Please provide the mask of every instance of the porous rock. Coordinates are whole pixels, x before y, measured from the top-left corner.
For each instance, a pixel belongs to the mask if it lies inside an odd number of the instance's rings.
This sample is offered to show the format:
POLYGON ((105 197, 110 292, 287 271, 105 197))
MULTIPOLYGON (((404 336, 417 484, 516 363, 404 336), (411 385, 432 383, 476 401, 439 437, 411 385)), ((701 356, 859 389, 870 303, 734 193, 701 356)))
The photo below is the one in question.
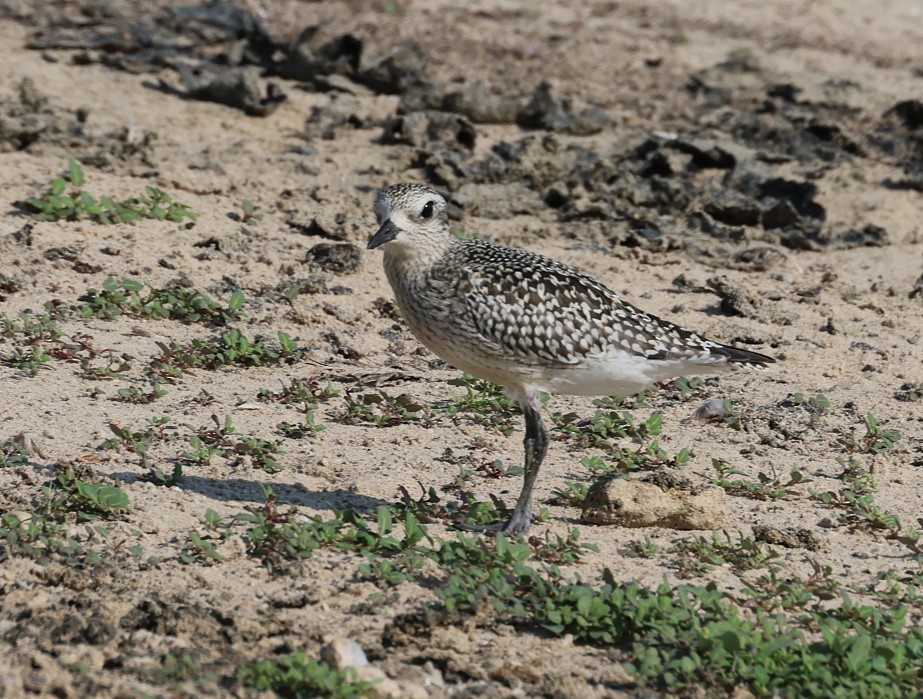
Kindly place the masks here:
POLYGON ((637 479, 628 479, 619 475, 599 480, 592 485, 584 502, 581 518, 584 523, 612 525, 636 528, 643 527, 662 527, 683 530, 704 530, 720 528, 727 518, 727 508, 724 489, 717 487, 683 489, 679 487, 667 487, 637 479))

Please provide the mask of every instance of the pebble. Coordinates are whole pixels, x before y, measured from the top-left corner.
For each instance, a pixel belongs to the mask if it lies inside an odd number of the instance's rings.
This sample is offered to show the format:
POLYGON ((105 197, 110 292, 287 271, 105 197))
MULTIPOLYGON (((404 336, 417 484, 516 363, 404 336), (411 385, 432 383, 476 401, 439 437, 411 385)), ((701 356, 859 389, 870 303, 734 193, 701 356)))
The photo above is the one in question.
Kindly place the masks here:
POLYGON ((366 655, 360 645, 354 640, 343 637, 336 637, 321 649, 321 658, 329 665, 339 670, 347 668, 361 668, 369 665, 366 655))

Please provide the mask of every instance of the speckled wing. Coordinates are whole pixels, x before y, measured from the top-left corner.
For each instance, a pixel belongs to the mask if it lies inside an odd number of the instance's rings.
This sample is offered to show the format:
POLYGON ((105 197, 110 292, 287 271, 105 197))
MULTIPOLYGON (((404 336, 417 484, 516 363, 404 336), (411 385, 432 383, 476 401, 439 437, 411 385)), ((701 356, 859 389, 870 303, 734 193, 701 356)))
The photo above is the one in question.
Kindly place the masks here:
POLYGON ((536 363, 573 365, 618 349, 653 360, 703 356, 722 346, 638 309, 592 278, 556 261, 523 250, 472 240, 461 247, 469 274, 466 284, 466 303, 480 332, 507 350, 520 361, 530 360, 536 363))

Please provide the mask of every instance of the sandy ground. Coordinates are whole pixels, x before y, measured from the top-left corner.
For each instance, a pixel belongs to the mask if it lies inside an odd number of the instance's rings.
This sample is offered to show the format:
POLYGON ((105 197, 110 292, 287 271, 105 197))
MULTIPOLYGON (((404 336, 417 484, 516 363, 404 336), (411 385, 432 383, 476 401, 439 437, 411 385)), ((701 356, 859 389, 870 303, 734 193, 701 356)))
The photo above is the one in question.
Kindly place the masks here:
MULTIPOLYGON (((323 550, 292 574, 273 576, 256 559, 227 548, 224 563, 183 565, 179 555, 209 509, 228 517, 264 501, 263 485, 307 517, 350 506, 364 513, 426 488, 450 485, 460 471, 446 449, 473 466, 521 459, 521 424, 508 436, 464 418, 383 427, 341 422, 347 399, 384 390, 434 407, 464 389, 447 383, 459 374, 435 361, 381 305, 390 295, 378 252, 363 248, 376 225, 370 207, 379 186, 429 178, 410 146, 382 143, 383 122, 394 115, 400 97, 358 89, 356 121, 320 138, 306 122, 314 107, 328 107, 332 93, 275 77, 288 99, 266 118, 153 90, 159 78, 72 59, 81 51, 26 49, 25 44, 52 21, 23 3, 9 5, 0 25, 0 98, 19 105, 21 81, 28 77, 60 119, 87 109, 85 139, 41 138, 27 147, 5 140, 0 158, 0 249, 1 311, 9 317, 56 299, 69 306, 108 277, 131 277, 159 289, 179 280, 224 301, 240 289, 248 300, 237 326, 250 338, 286 332, 306 350, 297 360, 269 367, 197 370, 164 387, 167 395, 146 406, 117 401, 120 387, 149 388, 141 373, 163 344, 217 336, 222 328, 132 317, 60 320, 62 331, 129 358, 131 369, 108 380, 91 381, 78 360, 55 358, 33 378, 8 365, 0 366, 0 440, 26 433, 39 448, 22 467, 0 469, 0 512, 40 512, 41 487, 61 464, 82 464, 103 483, 120 485, 131 501, 127 515, 106 521, 112 540, 143 548, 144 556, 106 568, 10 557, 0 563, 0 696, 225 696, 241 691, 223 683, 172 691, 149 679, 166 654, 188 651, 219 676, 286 649, 316 654, 334 636, 354 637, 390 676, 426 686, 429 696, 632 696, 606 652, 504 628, 444 628, 425 649, 383 648, 382 629, 397 615, 434 598, 431 588, 406 582, 383 610, 368 608, 375 587, 354 577, 360 558, 323 550), (88 222, 32 222, 16 203, 42 193, 67 164, 127 126, 135 140, 154 133, 143 158, 115 157, 105 166, 84 165, 88 191, 124 198, 156 185, 199 215, 194 225, 150 221, 111 225, 88 222), (100 447, 115 425, 140 430, 152 416, 169 416, 179 436, 210 423, 230 416, 238 433, 280 442, 279 472, 268 474, 245 459, 189 465, 177 486, 152 485, 138 455, 100 447), (341 395, 319 403, 314 418, 327 429, 304 438, 282 438, 275 426, 300 420, 294 406, 258 401, 261 388, 275 391, 292 378, 330 380, 341 395), (313 262, 308 250, 330 238, 358 247, 358 263, 343 273, 313 262), (282 301, 269 290, 308 277, 317 290, 282 301), (529 669, 510 676, 493 670, 504 665, 529 669), (257 217, 243 217, 243 200, 254 202, 257 217)), ((844 440, 864 437, 866 413, 903 437, 891 451, 857 456, 876 481, 875 503, 909 529, 923 513, 923 401, 900 400, 903 385, 923 383, 923 295, 910 296, 923 271, 920 189, 908 185, 899 155, 866 145, 888 132, 882 114, 923 91, 921 6, 907 2, 740 2, 729 13, 726 3, 584 3, 580 9, 489 0, 473 3, 264 3, 251 6, 279 36, 294 37, 302 27, 319 23, 325 38, 352 32, 384 55, 411 38, 423 46, 429 78, 444 85, 484 79, 525 102, 539 81, 608 115, 610 123, 592 136, 557 134, 558 141, 605 155, 658 131, 682 135, 720 132, 748 107, 732 100, 726 113, 704 111, 688 80, 743 52, 757 65, 756 83, 796 85, 807 117, 832 120, 830 104, 842 106, 842 134, 862 144, 861 154, 832 157, 821 166, 796 157, 773 165, 783 177, 811 176, 832 237, 876 225, 888 233, 882 245, 790 245, 750 223, 724 238, 689 232, 689 216, 705 208, 725 173, 704 169, 693 177, 699 198, 680 211, 667 204, 656 214, 674 243, 648 247, 625 244, 629 217, 571 217, 543 203, 540 185, 527 211, 479 212, 469 195, 456 226, 468 233, 542 252, 591 273, 644 309, 724 342, 747 342, 781 360, 767 370, 725 374, 690 397, 655 390, 635 413, 639 422, 658 410, 665 418, 660 444, 670 454, 689 448, 688 477, 702 485, 716 477, 711 460, 720 459, 749 479, 799 470, 812 480, 781 501, 728 496, 727 535, 750 535, 755 524, 812 530, 823 541, 820 550, 778 548, 782 575, 804 577, 819 563, 843 584, 870 588, 887 573, 906 574, 914 564, 905 545, 879 531, 835 525, 839 511, 809 496, 842 487, 844 440), (742 429, 688 419, 703 400, 727 397, 742 416, 742 429), (706 281, 721 275, 753 301, 740 316, 729 315, 706 281), (818 417, 785 400, 795 393, 826 396, 831 407, 818 417), (760 267, 734 264, 742 252, 768 246, 771 262, 760 267)), ((677 580, 669 546, 696 533, 580 525, 580 510, 552 498, 567 483, 593 480, 580 461, 601 452, 555 439, 538 484, 537 501, 549 514, 534 533, 564 536, 577 525, 583 541, 597 545, 573 570, 592 582, 608 567, 619 581, 677 580), (648 536, 661 550, 650 559, 626 558, 625 546, 648 536)), ((477 124, 470 164, 530 132, 507 124, 477 124)), ((766 571, 739 573, 723 565, 692 579, 736 591, 766 571)), ((492 493, 513 504, 520 481, 475 477, 471 487, 482 501, 492 493)), ((590 399, 554 397, 548 410, 590 417, 596 409, 590 399)), ((186 446, 182 441, 152 446, 148 458, 166 472, 186 446)), ((99 546, 72 517, 66 524, 74 537, 99 546)), ((594 196, 579 184, 566 194, 578 203, 594 196)), ((453 537, 451 526, 430 524, 433 537, 453 537)), ((170 70, 158 77, 178 85, 170 70)))

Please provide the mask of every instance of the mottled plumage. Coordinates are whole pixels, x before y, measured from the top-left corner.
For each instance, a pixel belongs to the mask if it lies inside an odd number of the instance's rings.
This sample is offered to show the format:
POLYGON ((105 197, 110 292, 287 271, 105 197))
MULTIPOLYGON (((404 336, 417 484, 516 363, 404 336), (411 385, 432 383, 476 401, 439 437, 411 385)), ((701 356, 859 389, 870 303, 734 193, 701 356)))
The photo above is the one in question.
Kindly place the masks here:
POLYGON ((514 514, 503 530, 509 533, 527 532, 531 517, 531 490, 547 445, 547 434, 540 417, 538 398, 541 392, 587 395, 631 395, 653 382, 687 374, 706 373, 728 367, 732 363, 768 364, 773 358, 717 343, 638 309, 593 278, 563 264, 532 252, 474 239, 458 239, 449 231, 445 199, 434 190, 419 184, 396 184, 380 191, 374 206, 381 227, 369 242, 369 248, 384 248, 386 272, 398 305, 415 335, 432 351, 456 367, 504 386, 508 394, 523 406, 527 424, 526 451, 526 483, 514 514))

